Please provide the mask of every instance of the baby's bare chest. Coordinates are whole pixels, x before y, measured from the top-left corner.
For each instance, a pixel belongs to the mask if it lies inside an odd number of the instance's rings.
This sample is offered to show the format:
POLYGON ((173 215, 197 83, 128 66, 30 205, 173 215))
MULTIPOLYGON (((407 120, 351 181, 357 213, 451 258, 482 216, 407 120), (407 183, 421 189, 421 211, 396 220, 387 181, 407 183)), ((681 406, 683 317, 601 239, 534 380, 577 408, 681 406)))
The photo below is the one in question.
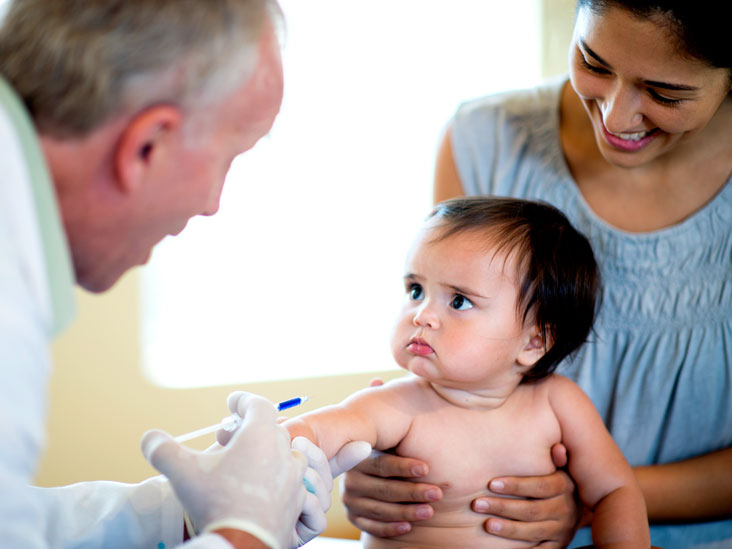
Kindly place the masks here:
POLYGON ((469 410, 452 406, 418 414, 414 419, 410 430, 397 449, 399 454, 423 460, 429 464, 430 470, 428 477, 420 480, 441 486, 444 494, 443 503, 446 507, 465 505, 465 499, 488 494, 487 484, 490 479, 500 476, 528 476, 550 474, 554 469, 550 452, 552 445, 562 440, 558 421, 548 403, 537 398, 517 398, 498 409, 483 411, 469 410))

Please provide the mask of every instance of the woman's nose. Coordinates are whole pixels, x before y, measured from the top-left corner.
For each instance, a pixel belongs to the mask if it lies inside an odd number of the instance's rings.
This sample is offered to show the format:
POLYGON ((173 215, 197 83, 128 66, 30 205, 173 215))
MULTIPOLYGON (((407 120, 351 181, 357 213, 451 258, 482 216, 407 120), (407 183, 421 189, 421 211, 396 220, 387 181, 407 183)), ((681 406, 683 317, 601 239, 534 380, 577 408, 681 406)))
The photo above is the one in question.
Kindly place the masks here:
POLYGON ((439 328, 439 317, 427 301, 424 301, 417 310, 412 321, 415 326, 422 327, 427 327, 433 329, 439 328))
POLYGON ((603 98, 601 102, 601 110, 604 124, 606 129, 613 133, 619 133, 636 131, 641 129, 639 126, 643 120, 643 115, 641 111, 640 93, 630 85, 619 84, 603 98))

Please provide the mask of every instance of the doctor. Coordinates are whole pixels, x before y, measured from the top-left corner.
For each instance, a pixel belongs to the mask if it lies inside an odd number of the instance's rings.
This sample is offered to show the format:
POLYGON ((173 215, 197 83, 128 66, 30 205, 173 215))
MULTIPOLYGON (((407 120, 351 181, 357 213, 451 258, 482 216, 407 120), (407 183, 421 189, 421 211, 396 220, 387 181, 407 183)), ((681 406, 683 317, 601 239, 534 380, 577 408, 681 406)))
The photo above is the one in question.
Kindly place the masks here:
MULTIPOLYGON (((16 548, 57 547, 171 547, 184 541, 184 509, 198 535, 187 547, 287 547, 301 544, 323 530, 332 476, 321 452, 311 445, 294 452, 270 402, 253 395, 240 395, 230 404, 245 420, 227 446, 200 453, 181 448, 164 432, 150 432, 143 438, 143 451, 150 462, 166 475, 133 486, 101 481, 53 489, 29 488, 43 447, 48 379, 50 372, 49 341, 73 319, 73 283, 93 292, 107 291, 129 267, 146 263, 153 246, 167 235, 180 232, 192 216, 216 213, 224 179, 233 157, 252 147, 273 125, 282 99, 282 70, 276 30, 282 19, 276 0, 209 0, 200 3, 175 0, 99 0, 91 3, 72 0, 14 0, 0 30, 0 146, 3 162, 0 183, 0 375, 0 546, 16 548), (314 495, 304 491, 304 475, 316 489, 314 495)), ((335 472, 359 460, 361 452, 335 472)))

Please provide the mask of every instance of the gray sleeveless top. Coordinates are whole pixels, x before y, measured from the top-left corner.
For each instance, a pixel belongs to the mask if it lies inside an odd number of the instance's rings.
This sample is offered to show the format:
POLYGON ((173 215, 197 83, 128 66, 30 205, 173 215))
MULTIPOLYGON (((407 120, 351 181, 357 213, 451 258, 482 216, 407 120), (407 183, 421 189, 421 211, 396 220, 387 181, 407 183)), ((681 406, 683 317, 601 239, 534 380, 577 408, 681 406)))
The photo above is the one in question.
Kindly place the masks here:
MULTIPOLYGON (((547 201, 557 207, 590 239, 603 276, 602 304, 591 339, 574 358, 561 365, 558 371, 574 379, 590 396, 631 465, 657 464, 676 461, 732 446, 732 178, 707 206, 676 226, 649 233, 635 234, 618 230, 599 218, 589 207, 572 178, 559 145, 559 106, 564 77, 530 90, 510 92, 474 100, 461 105, 452 122, 452 148, 465 194, 493 194, 547 201)), ((732 519, 698 524, 652 527, 652 544, 664 547, 732 547, 732 519)), ((579 532, 574 545, 591 544, 589 532, 579 532)))

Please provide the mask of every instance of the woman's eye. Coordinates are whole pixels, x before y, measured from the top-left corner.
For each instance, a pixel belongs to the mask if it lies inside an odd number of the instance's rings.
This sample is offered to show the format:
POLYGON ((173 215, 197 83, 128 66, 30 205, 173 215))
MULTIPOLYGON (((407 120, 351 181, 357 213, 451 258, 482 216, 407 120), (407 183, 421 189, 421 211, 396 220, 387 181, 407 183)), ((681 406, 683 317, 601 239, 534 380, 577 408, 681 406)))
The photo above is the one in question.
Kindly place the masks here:
POLYGON ((454 296, 451 302, 450 306, 457 310, 467 310, 472 308, 473 306, 472 302, 464 296, 458 294, 454 296))
POLYGON ((671 106, 676 105, 684 101, 680 99, 674 99, 666 97, 649 88, 648 91, 652 98, 662 104, 671 106))
POLYGON ((607 69, 590 64, 582 54, 581 57, 581 63, 584 68, 594 73, 599 74, 606 75, 611 73, 607 69))
POLYGON ((422 287, 418 284, 411 284, 408 288, 408 294, 410 299, 415 301, 422 299, 423 295, 423 291, 422 287))

